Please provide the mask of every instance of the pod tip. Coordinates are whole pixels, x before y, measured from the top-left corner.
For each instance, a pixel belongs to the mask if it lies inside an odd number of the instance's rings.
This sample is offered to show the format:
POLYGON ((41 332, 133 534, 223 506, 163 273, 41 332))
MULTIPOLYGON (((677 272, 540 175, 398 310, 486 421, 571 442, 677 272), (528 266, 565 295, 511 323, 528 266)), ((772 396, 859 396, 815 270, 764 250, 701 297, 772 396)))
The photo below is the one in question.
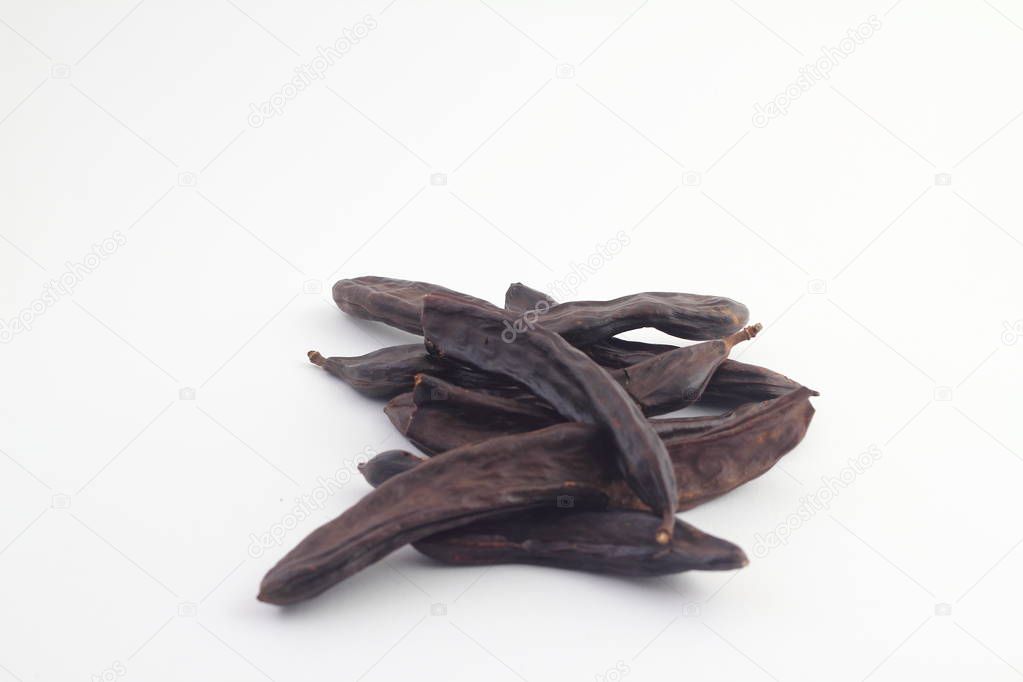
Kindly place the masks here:
POLYGON ((323 367, 326 363, 326 359, 318 351, 312 350, 307 352, 307 355, 311 363, 323 367))
POLYGON ((655 537, 657 544, 662 545, 666 545, 670 542, 671 538, 671 534, 666 529, 662 528, 657 531, 655 537))

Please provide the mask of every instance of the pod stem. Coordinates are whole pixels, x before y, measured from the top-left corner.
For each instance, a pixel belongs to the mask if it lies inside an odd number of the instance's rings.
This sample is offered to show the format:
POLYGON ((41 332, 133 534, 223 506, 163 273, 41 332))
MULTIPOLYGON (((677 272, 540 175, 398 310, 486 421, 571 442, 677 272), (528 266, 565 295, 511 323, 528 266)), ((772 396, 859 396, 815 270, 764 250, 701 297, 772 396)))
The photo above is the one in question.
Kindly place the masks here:
POLYGON ((750 340, 756 337, 759 332, 764 328, 760 322, 755 324, 745 327, 724 338, 723 340, 729 349, 742 342, 750 340))
POLYGON ((328 360, 317 351, 313 350, 312 351, 308 351, 307 355, 311 363, 321 367, 325 366, 328 360))
POLYGON ((660 545, 668 545, 673 537, 676 518, 670 509, 665 509, 662 516, 662 523, 656 532, 655 537, 655 541, 660 545))

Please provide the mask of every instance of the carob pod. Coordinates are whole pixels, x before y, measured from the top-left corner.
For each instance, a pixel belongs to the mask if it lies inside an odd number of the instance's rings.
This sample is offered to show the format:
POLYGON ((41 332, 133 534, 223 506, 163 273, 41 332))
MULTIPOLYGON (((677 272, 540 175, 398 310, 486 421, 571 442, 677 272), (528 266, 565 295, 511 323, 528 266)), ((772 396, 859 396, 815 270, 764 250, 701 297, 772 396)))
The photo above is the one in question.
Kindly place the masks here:
POLYGON ((531 433, 499 438, 445 453, 387 481, 333 520, 313 531, 285 556, 263 577, 258 598, 268 603, 287 604, 313 597, 404 545, 433 534, 492 516, 542 507, 556 507, 558 498, 569 495, 577 508, 605 508, 607 501, 605 489, 617 474, 612 458, 605 458, 597 428, 571 422, 531 433))
POLYGON ((556 333, 539 326, 509 341, 505 338, 506 325, 515 319, 512 314, 497 308, 442 294, 429 294, 423 298, 422 323, 427 348, 430 352, 506 376, 526 386, 566 418, 598 427, 614 446, 618 464, 625 479, 638 496, 663 520, 655 538, 659 544, 669 543, 675 518, 676 503, 674 474, 664 445, 625 390, 600 367, 556 333))
MULTIPOLYGON (((724 493, 765 473, 785 454, 802 440, 814 413, 809 398, 818 395, 815 391, 802 387, 776 399, 740 406, 725 414, 699 417, 649 420, 660 434, 671 457, 677 483, 679 510, 688 509, 724 493)), ((432 451, 431 444, 438 445, 437 453, 478 445, 508 434, 490 426, 485 416, 473 417, 470 411, 455 413, 429 400, 417 406, 409 393, 405 436, 425 452, 432 451)), ((614 499, 613 506, 636 508, 634 498, 621 481, 616 481, 612 487, 622 489, 621 494, 608 489, 608 494, 614 499)), ((424 462, 425 458, 407 461, 408 466, 424 462)))
MULTIPOLYGON (((602 341, 621 332, 644 327, 652 327, 681 338, 696 340, 720 338, 741 328, 749 318, 745 305, 724 297, 673 292, 641 292, 606 301, 575 301, 532 311, 541 317, 545 327, 581 345, 602 341)), ((420 313, 423 297, 432 294, 445 294, 486 306, 493 305, 483 300, 430 283, 371 276, 339 280, 333 287, 333 298, 341 309, 360 318, 379 321, 409 332, 421 334, 420 313)), ((511 319, 511 325, 530 321, 511 319)))
POLYGON ((341 310, 359 318, 381 322, 414 334, 421 335, 420 314, 423 296, 432 293, 442 293, 465 298, 481 304, 492 305, 485 301, 432 283, 375 276, 364 276, 340 280, 334 284, 332 291, 334 301, 341 310))
POLYGON ((340 356, 326 357, 314 350, 307 353, 310 361, 346 383, 354 389, 366 396, 381 399, 389 399, 411 389, 416 374, 427 373, 443 377, 462 386, 487 390, 491 392, 522 396, 528 394, 528 389, 499 375, 493 374, 453 361, 436 357, 427 353, 422 343, 386 347, 361 356, 346 357, 340 356))
MULTIPOLYGON (((416 374, 428 373, 466 387, 482 390, 493 394, 541 403, 524 387, 498 375, 486 373, 474 368, 430 355, 420 343, 387 347, 359 357, 324 357, 317 351, 309 351, 309 360, 349 384, 354 389, 367 396, 380 399, 389 399, 411 390, 416 374)), ((713 374, 698 402, 730 407, 741 404, 772 399, 798 388, 800 384, 777 372, 726 358, 713 374)), ((647 404, 647 415, 654 415, 659 412, 652 406, 647 404)), ((623 378, 621 373, 612 371, 612 376, 623 378)), ((685 395, 685 388, 674 392, 685 395)))
MULTIPOLYGON (((675 350, 677 346, 636 342, 612 337, 583 347, 583 351, 602 366, 610 368, 623 368, 651 358, 664 352, 675 350)), ((529 310, 538 310, 538 306, 554 307, 558 305, 557 301, 543 292, 517 282, 510 285, 505 294, 505 308, 520 313, 524 313, 529 310)))
MULTIPOLYGON (((456 565, 487 565, 522 563, 628 576, 651 576, 671 574, 689 570, 729 570, 743 567, 749 562, 742 550, 732 543, 705 533, 680 519, 676 524, 672 540, 666 548, 652 547, 648 540, 657 523, 656 517, 643 513, 613 510, 593 512, 564 509, 542 509, 474 523, 427 537, 412 544, 420 553, 445 563, 456 565)), ((371 485, 377 487, 389 479, 417 466, 422 459, 401 450, 392 450, 377 455, 359 469, 371 485)))
POLYGON ((541 510, 482 522, 428 536, 413 546, 424 555, 448 564, 476 566, 517 563, 636 577, 667 575, 690 570, 728 570, 741 568, 749 563, 741 548, 727 541, 705 533, 681 520, 676 523, 671 541, 664 547, 651 545, 647 539, 657 528, 657 518, 642 512, 541 510))
MULTIPOLYGON (((781 374, 765 368, 725 359, 714 373, 700 397, 700 402, 730 407, 745 403, 773 399, 799 387, 798 383, 781 374)), ((604 367, 615 369, 627 368, 650 360, 677 349, 675 346, 638 342, 615 338, 611 338, 604 341, 583 347, 583 351, 604 367)), ((505 308, 519 312, 534 308, 539 304, 554 306, 558 303, 545 293, 520 283, 512 283, 505 293, 505 308)), ((651 406, 646 413, 655 413, 651 406)))
MULTIPOLYGON (((564 423, 533 432, 501 437, 455 449, 430 459, 381 485, 337 518, 312 532, 268 572, 261 583, 260 600, 283 605, 315 596, 405 544, 414 542, 439 532, 489 518, 534 508, 557 507, 559 496, 571 496, 574 509, 647 509, 623 480, 597 427, 579 423, 564 423)), ((678 483, 679 508, 688 508, 724 493, 763 473, 801 440, 813 414, 809 389, 801 388, 775 400, 750 406, 742 420, 725 428, 668 439, 678 483)))
MULTIPOLYGON (((398 431, 427 455, 434 455, 460 446, 514 433, 523 433, 565 421, 547 407, 466 389, 428 375, 418 375, 413 391, 394 398, 385 406, 384 411, 398 431)), ((738 410, 723 414, 706 416, 650 419, 650 423, 662 440, 676 436, 699 433, 722 427, 741 418, 743 412, 738 410)))

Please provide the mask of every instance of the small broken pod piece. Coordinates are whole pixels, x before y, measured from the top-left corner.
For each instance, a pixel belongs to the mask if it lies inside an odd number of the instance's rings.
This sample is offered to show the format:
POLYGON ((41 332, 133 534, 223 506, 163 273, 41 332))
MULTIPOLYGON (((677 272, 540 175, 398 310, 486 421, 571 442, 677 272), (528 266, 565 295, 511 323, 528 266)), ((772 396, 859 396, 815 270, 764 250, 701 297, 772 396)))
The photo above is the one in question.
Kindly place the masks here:
POLYGON ((432 353, 466 363, 487 371, 503 375, 527 387, 567 419, 597 426, 614 447, 622 475, 641 500, 662 517, 663 524, 654 537, 660 545, 670 540, 676 512, 675 483, 670 459, 664 445, 625 390, 600 367, 558 334, 540 326, 509 339, 507 335, 508 325, 514 322, 514 315, 501 309, 442 294, 429 294, 423 298, 422 323, 427 349, 432 353))

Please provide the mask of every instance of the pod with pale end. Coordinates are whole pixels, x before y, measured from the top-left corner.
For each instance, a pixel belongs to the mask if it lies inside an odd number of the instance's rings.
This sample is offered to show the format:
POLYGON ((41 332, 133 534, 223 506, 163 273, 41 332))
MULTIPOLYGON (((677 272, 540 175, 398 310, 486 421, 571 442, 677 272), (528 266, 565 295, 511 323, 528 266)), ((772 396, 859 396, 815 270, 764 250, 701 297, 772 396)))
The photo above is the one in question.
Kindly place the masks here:
POLYGON ((565 418, 596 426, 612 445, 622 475, 641 500, 662 517, 663 524, 655 535, 656 542, 663 545, 670 540, 676 509, 674 476, 667 450, 629 395, 600 367, 558 334, 540 326, 512 339, 507 338, 507 325, 515 320, 512 314, 497 308, 442 294, 429 294, 423 298, 422 325, 427 348, 431 353, 472 365, 483 370, 503 375, 527 387, 565 418))

